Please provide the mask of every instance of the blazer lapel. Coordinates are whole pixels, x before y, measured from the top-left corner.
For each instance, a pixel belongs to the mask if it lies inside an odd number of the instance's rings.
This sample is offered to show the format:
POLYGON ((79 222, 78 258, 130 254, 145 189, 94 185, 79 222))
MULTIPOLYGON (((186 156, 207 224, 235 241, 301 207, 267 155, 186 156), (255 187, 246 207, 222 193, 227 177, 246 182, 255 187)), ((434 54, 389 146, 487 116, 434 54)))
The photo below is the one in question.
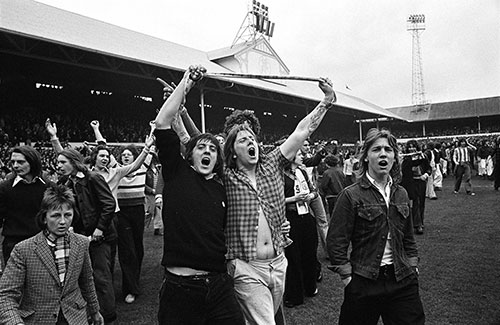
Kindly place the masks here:
POLYGON ((40 232, 37 236, 35 241, 36 245, 35 252, 39 257, 42 262, 45 266, 50 274, 51 274, 59 285, 60 281, 53 254, 48 244, 45 236, 40 232))

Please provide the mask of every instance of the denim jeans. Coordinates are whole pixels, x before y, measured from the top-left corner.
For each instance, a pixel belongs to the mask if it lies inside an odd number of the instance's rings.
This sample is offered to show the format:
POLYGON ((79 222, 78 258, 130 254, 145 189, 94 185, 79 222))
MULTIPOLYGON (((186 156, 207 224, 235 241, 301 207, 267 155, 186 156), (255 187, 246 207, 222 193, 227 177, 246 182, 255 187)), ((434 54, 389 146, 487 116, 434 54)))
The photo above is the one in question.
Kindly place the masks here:
POLYGON ((160 293, 160 298, 158 317, 159 324, 189 324, 198 325, 207 324, 219 325, 217 324, 238 325, 244 325, 244 318, 234 292, 233 279, 226 273, 210 273, 209 275, 195 276, 179 276, 171 273, 166 270, 164 279, 160 293))
POLYGON ((240 304, 247 323, 252 324, 262 324, 271 325, 275 324, 275 315, 278 311, 282 302, 285 286, 286 271, 288 262, 283 252, 278 257, 267 260, 253 260, 248 262, 238 259, 230 260, 228 264, 228 273, 233 276, 236 295, 240 304))

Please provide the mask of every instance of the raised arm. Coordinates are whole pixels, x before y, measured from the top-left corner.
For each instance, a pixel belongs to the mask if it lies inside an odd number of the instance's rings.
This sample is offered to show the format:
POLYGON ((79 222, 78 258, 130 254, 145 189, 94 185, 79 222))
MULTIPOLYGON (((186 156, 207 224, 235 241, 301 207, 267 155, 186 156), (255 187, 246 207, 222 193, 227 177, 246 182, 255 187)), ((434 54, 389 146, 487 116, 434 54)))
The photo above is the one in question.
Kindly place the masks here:
POLYGON ((98 120, 94 120, 90 122, 91 127, 93 130, 95 137, 96 143, 99 144, 106 144, 106 140, 101 133, 99 127, 100 125, 98 120))
POLYGON ((167 129, 172 128, 172 124, 179 109, 184 102, 187 94, 194 85, 195 83, 194 79, 198 80, 202 77, 204 72, 206 72, 206 69, 200 66, 190 66, 185 72, 183 77, 179 84, 165 102, 161 108, 155 120, 156 128, 159 129, 167 129), (192 75, 196 75, 196 77, 192 78, 191 74, 192 75))
POLYGON ((202 133, 191 118, 187 110, 184 106, 182 106, 179 112, 179 114, 181 118, 186 130, 189 135, 189 136, 194 137, 202 133))
POLYGON ((464 141, 466 141, 468 147, 474 150, 478 150, 476 149, 478 148, 469 142, 469 138, 468 138, 464 141))
MULTIPOLYGON (((185 146, 189 141, 191 138, 191 136, 196 136, 196 134, 193 134, 189 133, 185 126, 184 122, 180 115, 182 114, 179 112, 175 115, 173 123, 172 124, 172 128, 177 134, 181 142, 181 144, 185 146)), ((186 111, 186 107, 182 107, 180 111, 186 111)))
MULTIPOLYGON (((98 120, 94 120, 90 122, 90 125, 93 130, 95 137, 96 142, 98 145, 101 144, 105 145, 107 144, 106 140, 100 131, 100 124, 98 120)), ((113 154, 111 154, 109 159, 110 159, 109 167, 110 166, 112 167, 117 165, 117 161, 113 154)))
MULTIPOLYGON (((201 132, 191 118, 185 106, 182 103, 179 108, 179 114, 182 120, 179 124, 182 122, 182 126, 178 126, 185 129, 189 141, 189 138, 201 134, 201 132)), ((165 87, 163 88, 164 94, 164 100, 168 99, 168 98, 172 93, 177 86, 175 83, 171 82, 170 86, 167 82, 166 82, 160 78, 156 79, 165 87)), ((180 133, 176 131, 178 134, 180 133)), ((182 137, 181 140, 182 142, 182 137)))
POLYGON ((50 140, 52 145, 54 149, 57 154, 63 151, 63 148, 57 136, 57 128, 55 123, 51 123, 50 118, 47 118, 45 125, 46 129, 50 136, 50 140))
MULTIPOLYGON (((174 115, 171 127, 176 132, 180 139, 182 145, 185 145, 190 140, 191 136, 194 136, 200 133, 192 134, 187 130, 183 120, 185 120, 179 116, 182 114, 187 115, 186 120, 194 125, 194 123, 191 119, 184 105, 181 104, 176 114, 174 115)), ((169 97, 177 86, 172 82, 170 86, 169 84, 160 78, 156 79, 165 87, 163 88, 164 94, 164 100, 168 99, 169 97)), ((153 132, 156 127, 154 119, 151 123, 151 135, 153 132)), ((196 130, 196 126, 194 126, 196 130)))
POLYGON ((333 105, 336 101, 336 96, 332 86, 332 82, 326 78, 320 78, 319 86, 325 96, 323 100, 305 117, 299 122, 295 130, 280 147, 282 154, 289 160, 293 159, 296 153, 300 148, 305 140, 316 130, 327 112, 333 105))
POLYGON ((128 173, 129 174, 139 169, 149 155, 152 147, 154 143, 154 135, 146 137, 145 145, 139 156, 130 164, 130 169, 128 173))

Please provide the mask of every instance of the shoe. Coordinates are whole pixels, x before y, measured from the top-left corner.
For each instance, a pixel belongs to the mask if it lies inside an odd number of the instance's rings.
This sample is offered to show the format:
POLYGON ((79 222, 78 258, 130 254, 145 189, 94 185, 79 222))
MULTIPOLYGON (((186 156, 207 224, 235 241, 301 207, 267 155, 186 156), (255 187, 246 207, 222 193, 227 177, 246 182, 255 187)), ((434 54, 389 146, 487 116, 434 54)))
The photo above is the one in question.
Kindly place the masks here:
POLYGON ((456 194, 458 194, 458 191, 455 190, 453 193, 456 194))
POLYGON ((430 200, 437 200, 438 198, 436 195, 435 197, 431 197, 430 200))
POLYGON ((468 192, 467 195, 475 196, 475 193, 473 192, 468 192))
POLYGON ((129 304, 133 303, 135 301, 136 297, 136 296, 132 294, 128 294, 125 298, 125 302, 129 304))
POLYGON ((442 191, 442 188, 440 187, 435 187, 435 189, 433 190, 438 191, 442 191))
POLYGON ((159 230, 161 229, 154 229, 154 236, 161 236, 163 235, 161 231, 159 230))
POLYGON ((319 292, 317 287, 316 289, 315 287, 315 291, 313 293, 309 294, 306 293, 305 296, 308 297, 315 297, 318 293, 319 292))
POLYGON ((423 227, 421 226, 415 228, 415 233, 420 235, 424 233, 423 227))

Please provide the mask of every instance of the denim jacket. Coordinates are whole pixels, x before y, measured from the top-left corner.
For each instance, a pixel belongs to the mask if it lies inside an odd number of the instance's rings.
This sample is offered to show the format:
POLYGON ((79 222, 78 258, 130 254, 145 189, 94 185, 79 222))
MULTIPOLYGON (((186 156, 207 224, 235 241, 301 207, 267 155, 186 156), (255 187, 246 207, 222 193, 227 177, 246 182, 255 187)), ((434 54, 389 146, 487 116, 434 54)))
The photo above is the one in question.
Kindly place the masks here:
POLYGON ((391 243, 396 280, 399 281, 412 274, 418 263, 418 255, 416 242, 414 238, 408 195, 405 189, 394 183, 391 188, 389 209, 382 195, 364 174, 359 182, 348 187, 341 192, 333 212, 327 238, 327 247, 332 265, 330 269, 340 274, 342 278, 355 274, 370 279, 377 279, 389 230, 391 234, 391 243), (353 249, 348 257, 348 250, 350 242, 353 249))

